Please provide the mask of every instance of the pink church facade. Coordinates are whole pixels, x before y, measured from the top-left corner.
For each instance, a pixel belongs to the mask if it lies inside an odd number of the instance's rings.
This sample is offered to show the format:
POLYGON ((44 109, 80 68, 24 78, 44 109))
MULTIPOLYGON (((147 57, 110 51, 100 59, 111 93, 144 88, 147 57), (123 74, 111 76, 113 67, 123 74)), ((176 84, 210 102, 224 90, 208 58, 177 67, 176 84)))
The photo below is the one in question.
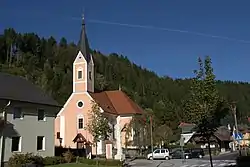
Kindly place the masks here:
MULTIPOLYGON (((73 64, 73 91, 61 110, 58 114, 55 120, 55 142, 56 146, 60 146, 68 148, 83 148, 89 151, 86 151, 93 155, 100 154, 104 154, 106 151, 105 141, 100 141, 97 145, 97 154, 92 143, 93 139, 91 134, 86 130, 86 126, 90 120, 89 117, 93 102, 97 103, 100 107, 100 111, 109 119, 110 126, 113 130, 110 139, 113 147, 120 150, 121 147, 125 147, 125 134, 122 130, 132 119, 135 114, 142 114, 143 110, 135 103, 123 92, 121 90, 107 91, 96 93, 94 91, 94 63, 92 55, 89 52, 88 40, 86 35, 84 19, 83 18, 80 43, 80 50, 77 55, 73 64)), ((133 140, 133 131, 132 133, 129 140, 133 140)))

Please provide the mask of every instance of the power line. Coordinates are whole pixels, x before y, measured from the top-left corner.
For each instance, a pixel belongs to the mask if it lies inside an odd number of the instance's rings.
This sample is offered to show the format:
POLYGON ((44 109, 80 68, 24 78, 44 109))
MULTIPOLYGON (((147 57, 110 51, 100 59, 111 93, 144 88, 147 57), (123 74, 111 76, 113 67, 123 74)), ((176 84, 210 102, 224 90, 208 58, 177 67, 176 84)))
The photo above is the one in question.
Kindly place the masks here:
MULTIPOLYGON (((176 32, 190 34, 198 36, 202 36, 207 37, 221 39, 225 40, 238 42, 243 43, 250 43, 250 41, 246 40, 239 39, 233 38, 222 36, 215 35, 203 33, 191 31, 177 29, 173 29, 161 27, 159 27, 148 25, 141 25, 131 24, 115 22, 105 21, 101 20, 87 19, 86 21, 91 23, 102 24, 112 25, 128 27, 133 28, 139 28, 148 29, 164 31, 172 32, 176 32)), ((79 20, 79 18, 72 17, 72 19, 77 20, 79 20)))

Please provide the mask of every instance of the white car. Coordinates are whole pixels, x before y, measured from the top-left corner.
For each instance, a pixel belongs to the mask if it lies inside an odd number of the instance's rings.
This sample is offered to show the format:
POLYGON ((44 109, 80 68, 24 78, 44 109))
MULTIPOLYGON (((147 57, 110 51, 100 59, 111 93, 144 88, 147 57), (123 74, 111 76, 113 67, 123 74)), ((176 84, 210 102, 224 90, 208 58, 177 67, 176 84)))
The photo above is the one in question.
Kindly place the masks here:
POLYGON ((170 159, 170 155, 168 154, 170 154, 168 149, 155 149, 157 150, 153 151, 153 155, 152 153, 150 153, 147 155, 147 159, 151 159, 149 160, 156 159, 164 159, 169 160, 170 159))

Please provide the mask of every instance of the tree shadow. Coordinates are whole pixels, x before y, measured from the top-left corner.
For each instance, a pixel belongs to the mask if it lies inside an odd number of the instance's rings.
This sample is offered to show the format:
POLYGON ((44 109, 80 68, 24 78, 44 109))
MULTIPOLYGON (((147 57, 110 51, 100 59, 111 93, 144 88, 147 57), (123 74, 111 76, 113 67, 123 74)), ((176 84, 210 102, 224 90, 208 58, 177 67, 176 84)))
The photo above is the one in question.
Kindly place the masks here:
POLYGON ((19 134, 17 130, 15 129, 13 124, 7 121, 4 126, 3 132, 3 136, 6 138, 11 138, 17 136, 19 136, 19 134))

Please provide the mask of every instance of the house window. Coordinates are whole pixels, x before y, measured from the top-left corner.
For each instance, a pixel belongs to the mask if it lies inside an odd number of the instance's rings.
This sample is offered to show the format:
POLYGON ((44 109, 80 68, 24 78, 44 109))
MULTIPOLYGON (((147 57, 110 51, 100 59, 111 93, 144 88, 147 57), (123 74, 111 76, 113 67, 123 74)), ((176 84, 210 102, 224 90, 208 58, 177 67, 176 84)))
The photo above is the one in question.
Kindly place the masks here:
POLYGON ((112 136, 113 134, 113 139, 115 139, 115 125, 113 123, 112 128, 112 134, 113 132, 112 136))
POLYGON ((23 119, 24 116, 21 108, 20 107, 16 107, 15 109, 14 107, 13 119, 23 119))
POLYGON ((20 152, 21 150, 21 137, 12 137, 12 142, 11 151, 14 152, 20 152))
POLYGON ((83 122, 84 122, 83 118, 78 118, 78 129, 83 129, 83 122))
POLYGON ((60 132, 58 132, 56 134, 58 140, 60 137, 60 132))
POLYGON ((84 78, 83 77, 83 71, 82 70, 78 70, 77 78, 80 79, 84 78))
POLYGON ((37 136, 37 150, 45 150, 45 137, 43 136, 37 136))
POLYGON ((45 115, 45 111, 42 109, 38 109, 38 121, 45 121, 45 117, 46 119, 45 115))
POLYGON ((90 81, 92 78, 91 74, 92 75, 91 71, 89 71, 89 72, 89 77, 90 81))

